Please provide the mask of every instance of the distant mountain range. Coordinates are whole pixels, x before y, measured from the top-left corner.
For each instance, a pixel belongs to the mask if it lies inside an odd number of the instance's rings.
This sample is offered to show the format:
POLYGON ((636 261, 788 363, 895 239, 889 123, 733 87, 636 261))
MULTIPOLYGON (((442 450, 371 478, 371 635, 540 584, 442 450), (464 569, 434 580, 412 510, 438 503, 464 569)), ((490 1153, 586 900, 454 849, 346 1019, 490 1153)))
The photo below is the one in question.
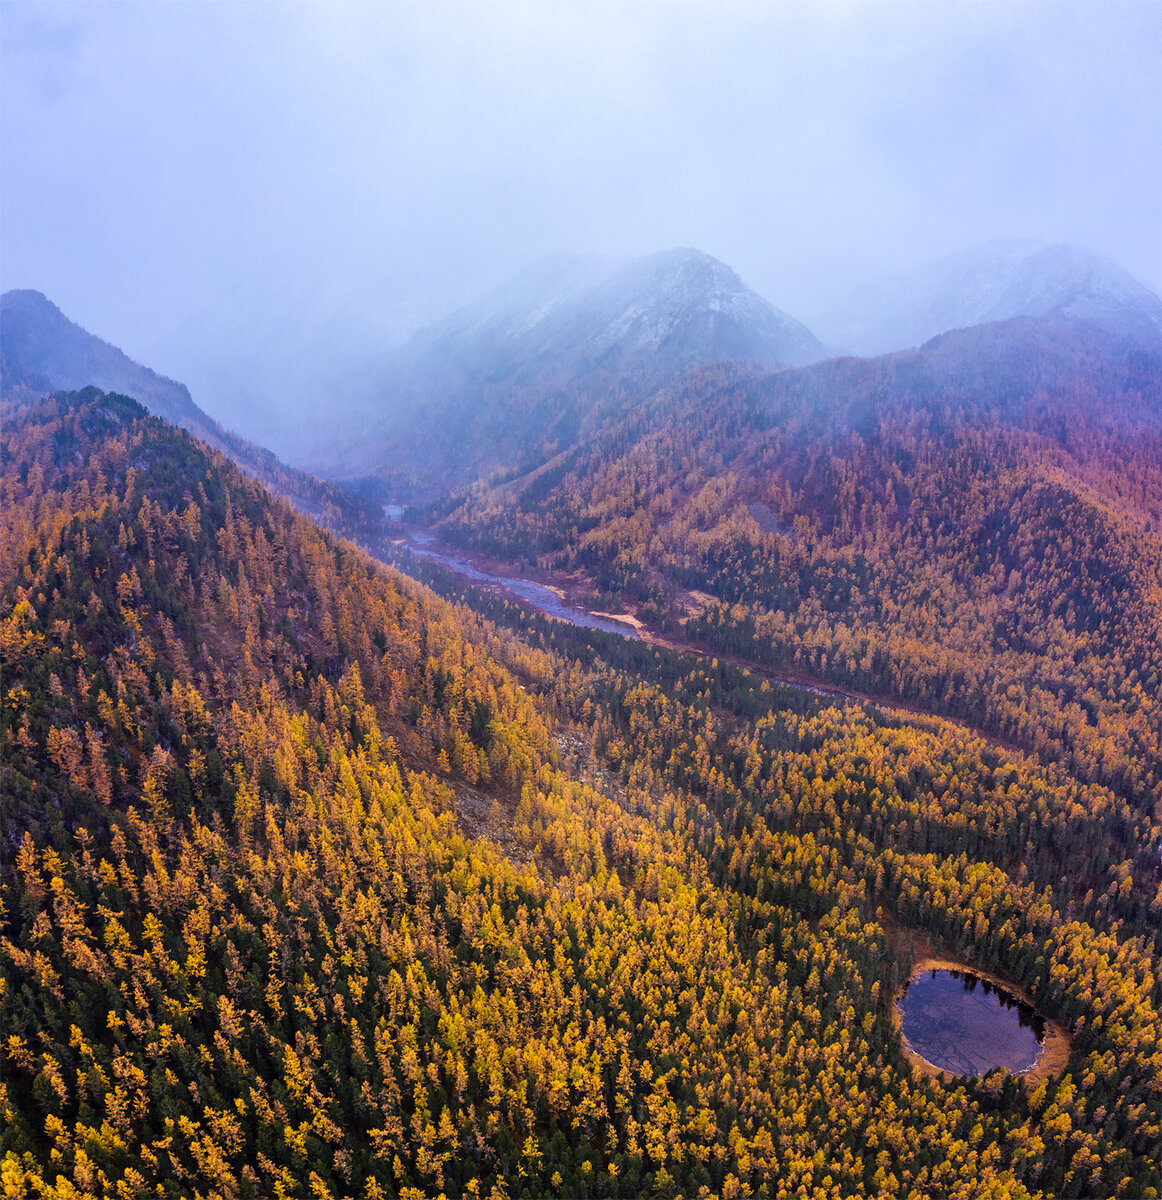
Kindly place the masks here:
POLYGON ((418 332, 352 388, 350 413, 330 409, 313 434, 309 466, 335 478, 376 475, 397 492, 430 495, 485 472, 533 463, 622 411, 623 407, 676 372, 717 362, 748 361, 771 367, 807 363, 827 356, 826 347, 800 322, 757 295, 728 266, 697 250, 677 249, 635 259, 565 256, 541 260, 492 293, 418 332))
POLYGON ((222 450, 227 433, 195 403, 186 387, 131 360, 121 350, 91 334, 67 318, 56 305, 36 290, 13 290, 0 295, 0 375, 4 396, 13 396, 19 389, 31 394, 80 389, 89 386, 133 396, 151 412, 190 431, 222 450))
POLYGON ((317 422, 306 457, 312 468, 336 478, 375 476, 397 497, 429 498, 485 475, 526 471, 620 419, 668 377, 710 364, 747 361, 769 369, 802 366, 841 352, 871 355, 922 344, 942 332, 1018 317, 1086 325, 1117 342, 1156 350, 1162 337, 1162 301, 1115 264, 1079 247, 996 241, 865 289, 814 324, 831 350, 806 325, 757 296, 728 266, 697 250, 677 249, 635 259, 562 256, 537 263, 492 293, 418 332, 348 390, 317 422))
POLYGON ((96 387, 102 391, 132 396, 151 413, 181 427, 224 454, 276 492, 292 500, 302 511, 343 524, 361 517, 346 492, 279 461, 273 453, 224 428, 196 404, 185 386, 131 360, 124 352, 75 324, 38 290, 12 290, 0 296, 0 399, 12 406, 48 393, 96 387))
MULTIPOLYGON (((506 284, 421 330, 368 366, 357 366, 321 396, 292 459, 334 480, 370 479, 398 499, 430 500, 479 478, 520 475, 621 420, 669 378, 713 364, 746 362, 766 373, 816 362, 838 353, 874 355, 922 344, 945 332, 1015 318, 1049 320, 1059 327, 1085 325, 1114 344, 1156 351, 1162 343, 1162 301, 1116 264, 1080 247, 1029 242, 992 242, 865 287, 812 324, 822 337, 754 292, 727 265, 695 249, 674 249, 640 258, 557 256, 533 264, 506 284)), ((194 402, 185 386, 160 376, 74 324, 38 291, 13 291, 1 300, 4 393, 84 387, 123 392, 257 470, 263 451, 223 429, 194 402)), ((284 428, 269 438, 286 446, 284 428)))
POLYGON ((1162 301, 1116 263, 1080 246, 999 240, 870 283, 812 322, 814 329, 837 350, 867 356, 917 346, 943 332, 1016 317, 1052 317, 1093 325, 1106 333, 1143 346, 1157 348, 1162 342, 1162 301))

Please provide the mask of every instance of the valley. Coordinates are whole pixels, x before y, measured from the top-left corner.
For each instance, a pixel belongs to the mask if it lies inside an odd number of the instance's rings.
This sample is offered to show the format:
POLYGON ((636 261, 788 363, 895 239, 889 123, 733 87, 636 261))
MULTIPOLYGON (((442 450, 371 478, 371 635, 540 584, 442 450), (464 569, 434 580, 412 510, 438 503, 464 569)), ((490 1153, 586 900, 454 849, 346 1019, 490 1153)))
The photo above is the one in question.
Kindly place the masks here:
MULTIPOLYGON (((3 714, 0 772, 0 1008, 4 1026, 0 1160, 8 1192, 48 1198, 104 1195, 292 1197, 791 1196, 1140 1197, 1155 1191, 1162 1049, 1159 701, 1162 555, 1158 348, 1068 316, 1021 316, 955 331, 881 358, 705 362, 676 342, 668 369, 652 371, 628 338, 604 367, 559 352, 571 325, 482 385, 495 299, 421 339, 467 372, 454 390, 432 382, 432 423, 407 432, 408 478, 386 457, 379 475, 325 480, 169 423, 129 396, 54 383, 51 339, 40 342, 35 376, 8 335, 0 461, 3 714), (938 1035, 960 1076, 918 1064, 901 1034, 896 996, 923 963, 962 965, 1029 1002, 1055 1033, 1034 1070, 992 1068, 979 1030, 961 1046, 943 1000, 938 1035), (478 331, 471 361, 451 348, 465 328, 478 331), (500 430, 443 458, 491 422, 500 430)), ((703 300, 772 320, 720 266, 686 252, 662 257, 660 309, 677 296, 689 328, 704 330, 691 280, 711 281, 703 300)), ((589 264, 555 312, 608 295, 624 303, 624 265, 589 264)), ((89 335, 67 327, 68 360, 89 335)))
POLYGON ((2 0, 0 41, 0 1200, 1162 1200, 1162 43, 1160 0, 958 0, 955 4, 268 0, 261 3, 2 0))
MULTIPOLYGON (((405 545, 390 536, 385 540, 368 539, 364 545, 373 556, 449 598, 453 598, 474 607, 481 603, 481 593, 512 599, 543 615, 585 629, 595 629, 658 646, 697 659, 721 661, 749 672, 772 683, 833 700, 870 705, 911 718, 935 718, 935 713, 888 698, 826 686, 823 680, 802 675, 773 672, 740 655, 718 654, 709 646, 683 637, 683 620, 664 633, 628 613, 595 613, 577 605, 593 591, 592 581, 580 576, 546 576, 540 581, 497 574, 506 565, 469 550, 456 554, 423 531, 407 530, 405 545), (445 570, 433 573, 414 560, 418 558, 445 570)), ((678 597, 677 603, 693 615, 714 602, 714 597, 697 592, 678 597)), ((1010 754, 1022 752, 1020 746, 993 736, 990 740, 1010 754)), ((969 730, 963 722, 942 718, 948 724, 969 730)), ((971 729, 976 736, 989 736, 979 729, 971 729)))
POLYGON ((470 581, 476 586, 489 588, 523 601, 540 612, 578 626, 600 629, 630 637, 640 636, 641 624, 633 618, 624 619, 619 615, 592 612, 568 603, 564 587, 549 581, 542 582, 493 573, 489 568, 500 569, 498 564, 491 563, 475 553, 469 558, 452 553, 450 547, 442 547, 427 534, 408 530, 405 541, 395 538, 369 542, 369 547, 381 560, 400 567, 407 574, 416 575, 415 558, 426 559, 441 565, 458 578, 470 581))

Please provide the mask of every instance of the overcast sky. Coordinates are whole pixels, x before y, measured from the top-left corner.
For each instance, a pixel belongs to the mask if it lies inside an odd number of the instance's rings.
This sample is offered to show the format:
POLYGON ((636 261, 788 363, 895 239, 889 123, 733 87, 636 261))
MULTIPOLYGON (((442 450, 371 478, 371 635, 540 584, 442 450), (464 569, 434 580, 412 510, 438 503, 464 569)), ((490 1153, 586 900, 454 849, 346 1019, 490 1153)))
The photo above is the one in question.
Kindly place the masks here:
POLYGON ((0 286, 41 289, 73 319, 158 370, 187 382, 204 408, 251 435, 283 401, 292 406, 335 359, 355 358, 550 252, 638 253, 694 245, 726 261, 765 297, 803 319, 864 278, 1003 235, 1074 241, 1111 255, 1156 291, 1162 284, 1162 11, 1159 1, 935 3, 454 3, 21 3, 0 2, 0 286))

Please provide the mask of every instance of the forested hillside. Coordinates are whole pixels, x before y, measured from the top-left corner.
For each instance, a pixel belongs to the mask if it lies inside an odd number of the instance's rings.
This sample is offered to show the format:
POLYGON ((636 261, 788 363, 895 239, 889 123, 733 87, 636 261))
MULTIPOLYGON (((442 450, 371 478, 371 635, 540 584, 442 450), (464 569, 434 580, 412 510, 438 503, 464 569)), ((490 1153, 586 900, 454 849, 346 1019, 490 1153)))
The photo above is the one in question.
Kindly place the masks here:
POLYGON ((124 352, 75 324, 39 291, 13 290, 0 295, 0 402, 17 406, 58 391, 94 386, 107 391, 129 394, 143 404, 149 412, 182 427, 224 454, 271 490, 290 499, 300 509, 333 528, 347 529, 366 522, 373 510, 366 503, 343 489, 280 461, 275 454, 226 428, 197 405, 185 386, 131 360, 124 352))
POLYGON ((1073 322, 1013 321, 947 334, 918 350, 871 360, 841 359, 766 376, 731 366, 696 374, 659 391, 631 417, 563 452, 547 467, 509 484, 483 486, 430 511, 446 540, 545 571, 581 572, 598 591, 599 608, 627 604, 651 625, 728 655, 956 717, 1117 791, 1145 814, 1162 798, 1158 736, 1162 671, 1162 401, 1158 353, 1129 352, 1100 332, 1073 322))
MULTIPOLYGON (((1 447, 3 684, 0 1175, 9 1196, 595 1196, 1155 1196, 1162 1050, 1156 825, 1128 777, 1077 779, 932 719, 915 723, 773 687, 737 669, 528 617, 493 599, 487 619, 444 601, 313 526, 214 453, 120 397, 85 391, 6 411, 1 447), (1028 1086, 1003 1072, 947 1081, 914 1072, 902 1055, 891 1004, 921 942, 1011 978, 1072 1037, 1068 1064, 1028 1086)), ((643 443, 647 461, 681 461, 691 569, 706 573, 718 546, 735 545, 759 568, 779 547, 835 570, 830 528, 806 506, 816 476, 780 480, 800 505, 795 538, 754 535, 732 502, 716 513, 703 450, 643 443)), ((1094 654, 1149 654, 1120 603, 1093 619, 1094 654)), ((1118 538, 1155 537, 1131 512, 1151 474, 1126 474, 1118 538)), ((745 393, 727 381, 721 402, 756 420, 745 393)), ((613 457, 601 485, 619 531, 613 457)), ((1146 567, 1126 564, 1126 596, 1146 567)), ((1090 486, 1109 491, 1093 454, 1090 486)), ((594 563, 620 560, 595 539, 594 563)), ((912 453, 927 454, 923 421, 912 453)))

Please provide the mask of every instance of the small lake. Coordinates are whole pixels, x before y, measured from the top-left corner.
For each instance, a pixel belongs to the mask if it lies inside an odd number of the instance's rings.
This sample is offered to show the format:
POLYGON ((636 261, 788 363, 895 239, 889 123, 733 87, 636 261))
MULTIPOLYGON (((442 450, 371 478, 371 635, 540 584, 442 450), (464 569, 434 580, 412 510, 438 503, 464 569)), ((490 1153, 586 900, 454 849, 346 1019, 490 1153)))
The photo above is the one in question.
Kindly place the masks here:
POLYGON ((967 972, 934 968, 906 985, 898 1003, 903 1033, 911 1050, 933 1065, 954 1075, 979 1075, 999 1066, 1016 1074, 1034 1065, 1041 1049, 1046 1023, 1035 1011, 999 986, 967 972))

